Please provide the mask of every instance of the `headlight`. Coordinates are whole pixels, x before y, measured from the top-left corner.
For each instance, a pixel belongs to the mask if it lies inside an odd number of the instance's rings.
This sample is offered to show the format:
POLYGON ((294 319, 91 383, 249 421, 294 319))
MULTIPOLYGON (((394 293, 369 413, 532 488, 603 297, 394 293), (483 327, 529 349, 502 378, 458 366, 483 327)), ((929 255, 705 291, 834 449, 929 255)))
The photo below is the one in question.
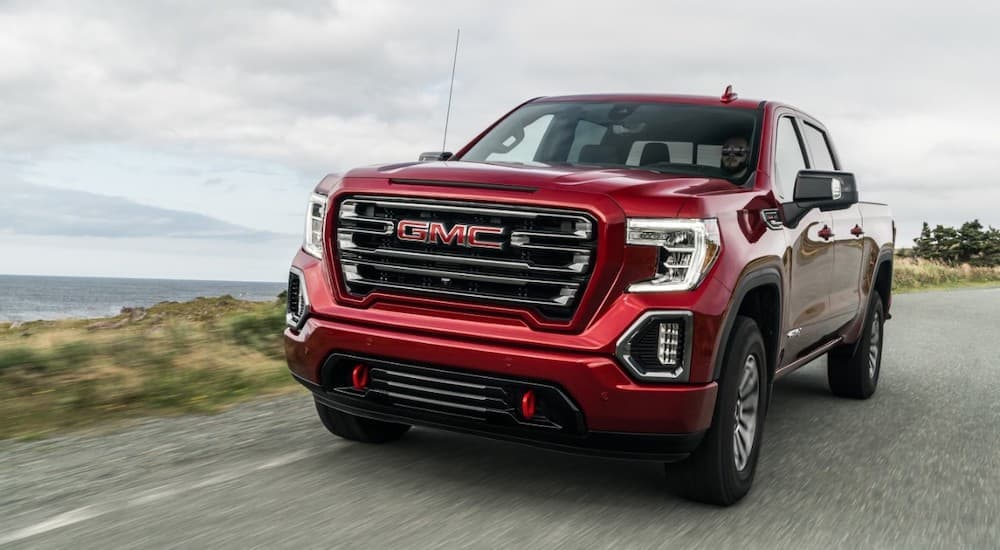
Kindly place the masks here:
POLYGON ((304 251, 318 258, 323 258, 323 243, 325 219, 327 208, 327 197, 319 194, 313 194, 310 198, 308 206, 305 224, 305 236, 303 246, 304 251))
POLYGON ((627 221, 627 245, 656 246, 659 250, 656 273, 653 279, 632 284, 628 290, 634 292, 684 291, 696 288, 701 282, 719 255, 721 248, 720 233, 716 219, 669 219, 631 218, 627 221))

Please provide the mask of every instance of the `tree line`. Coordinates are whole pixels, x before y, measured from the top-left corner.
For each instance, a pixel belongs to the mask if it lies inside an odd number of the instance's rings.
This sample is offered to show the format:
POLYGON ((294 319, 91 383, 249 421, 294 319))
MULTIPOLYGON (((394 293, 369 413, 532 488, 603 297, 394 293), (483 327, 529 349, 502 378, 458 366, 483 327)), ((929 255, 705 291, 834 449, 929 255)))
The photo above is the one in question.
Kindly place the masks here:
POLYGON ((1000 230, 990 227, 984 227, 977 219, 963 224, 958 228, 940 225, 932 228, 924 221, 919 238, 914 238, 914 246, 911 253, 914 257, 936 261, 952 265, 965 264, 990 267, 1000 265, 1000 230))

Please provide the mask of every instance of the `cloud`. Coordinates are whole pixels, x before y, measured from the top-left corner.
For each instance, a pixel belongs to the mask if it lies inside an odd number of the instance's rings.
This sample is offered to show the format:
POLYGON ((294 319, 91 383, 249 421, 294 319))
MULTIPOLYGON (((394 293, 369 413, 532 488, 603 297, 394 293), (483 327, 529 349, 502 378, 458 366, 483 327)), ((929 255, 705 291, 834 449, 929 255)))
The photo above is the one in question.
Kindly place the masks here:
POLYGON ((104 144, 130 151, 169 151, 172 156, 241 159, 296 174, 295 187, 280 189, 271 184, 284 176, 245 181, 228 173, 220 185, 209 174, 175 175, 190 180, 185 186, 123 186, 87 180, 88 189, 170 209, 208 213, 228 195, 239 195, 236 207, 219 216, 239 225, 254 225, 253 218, 276 233, 294 230, 309 183, 359 164, 407 160, 440 146, 455 28, 463 28, 448 148, 454 150, 518 102, 537 95, 608 91, 718 94, 730 82, 742 96, 787 101, 813 114, 828 125, 846 167, 857 174, 863 198, 890 202, 900 223, 901 242, 916 234, 921 220, 954 224, 975 217, 1000 226, 993 204, 1000 204, 1000 154, 995 137, 1000 111, 994 96, 1000 85, 1000 72, 989 70, 1000 48, 1000 34, 993 29, 1000 13, 997 3, 957 0, 947 3, 848 1, 822 4, 772 0, 752 2, 568 1, 482 3, 396 0, 282 2, 262 0, 147 2, 30 0, 0 2, 0 155, 16 159, 23 171, 47 174, 25 181, 65 188, 63 172, 43 168, 68 149, 104 144), (211 208, 199 209, 193 187, 205 189, 211 208), (291 198, 275 214, 280 192, 291 198))
MULTIPOLYGON (((1000 43, 991 26, 1000 9, 987 3, 955 2, 948 9, 898 0, 877 3, 847 2, 816 8, 793 2, 717 3, 619 2, 614 9, 595 1, 483 3, 472 9, 465 3, 370 0, 365 2, 286 2, 222 0, 218 2, 40 2, 10 3, 0 18, 0 85, 13 100, 0 114, 0 144, 13 150, 92 141, 142 143, 152 147, 178 143, 199 144, 236 154, 279 161, 311 171, 338 171, 359 163, 406 160, 441 139, 455 27, 463 27, 451 147, 455 147, 514 104, 533 95, 612 90, 717 93, 732 80, 745 95, 793 102, 825 120, 887 118, 893 120, 928 112, 947 113, 964 121, 998 118, 991 101, 1000 76, 987 70, 1000 43), (838 32, 823 33, 806 18, 838 32)), ((934 135, 922 135, 920 140, 934 143, 934 135)))
POLYGON ((7 183, 0 186, 0 234, 46 236, 122 238, 152 237, 157 238, 202 239, 253 242, 277 239, 286 239, 290 236, 246 228, 196 213, 167 209, 139 204, 125 199, 78 191, 73 191, 23 183, 7 183))

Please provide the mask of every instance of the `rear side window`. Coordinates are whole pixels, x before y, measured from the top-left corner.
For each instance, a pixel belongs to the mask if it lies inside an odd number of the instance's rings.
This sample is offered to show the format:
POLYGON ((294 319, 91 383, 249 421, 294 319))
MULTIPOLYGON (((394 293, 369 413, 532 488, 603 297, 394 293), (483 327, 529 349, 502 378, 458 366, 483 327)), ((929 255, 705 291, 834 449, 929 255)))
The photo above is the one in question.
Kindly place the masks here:
POLYGON ((835 170, 833 159, 825 134, 822 131, 808 123, 804 123, 803 126, 805 140, 808 145, 813 163, 813 168, 819 170, 835 170))
POLYGON ((794 188, 795 179, 799 171, 806 168, 805 158, 797 134, 793 120, 787 116, 779 119, 774 162, 774 169, 773 180, 775 184, 777 193, 781 198, 790 197, 787 191, 794 188))

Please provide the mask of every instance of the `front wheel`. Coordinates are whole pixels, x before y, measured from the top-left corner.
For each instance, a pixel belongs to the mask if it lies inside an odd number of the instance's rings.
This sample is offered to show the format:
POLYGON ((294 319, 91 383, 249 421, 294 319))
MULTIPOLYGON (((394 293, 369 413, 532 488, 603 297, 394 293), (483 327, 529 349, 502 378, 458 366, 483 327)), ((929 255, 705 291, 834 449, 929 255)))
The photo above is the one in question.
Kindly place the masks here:
POLYGON ((668 483, 675 493, 693 500, 725 506, 733 504, 745 496, 751 487, 758 458, 764 423, 769 385, 765 349, 760 331, 754 320, 742 316, 737 318, 726 349, 713 422, 700 446, 690 457, 679 463, 666 465, 668 483))
POLYGON ((861 338, 854 345, 844 345, 831 350, 828 356, 828 382, 832 393, 839 396, 860 399, 867 399, 876 391, 880 373, 882 355, 884 318, 884 309, 882 300, 878 292, 873 292, 866 312, 865 323, 861 338))

